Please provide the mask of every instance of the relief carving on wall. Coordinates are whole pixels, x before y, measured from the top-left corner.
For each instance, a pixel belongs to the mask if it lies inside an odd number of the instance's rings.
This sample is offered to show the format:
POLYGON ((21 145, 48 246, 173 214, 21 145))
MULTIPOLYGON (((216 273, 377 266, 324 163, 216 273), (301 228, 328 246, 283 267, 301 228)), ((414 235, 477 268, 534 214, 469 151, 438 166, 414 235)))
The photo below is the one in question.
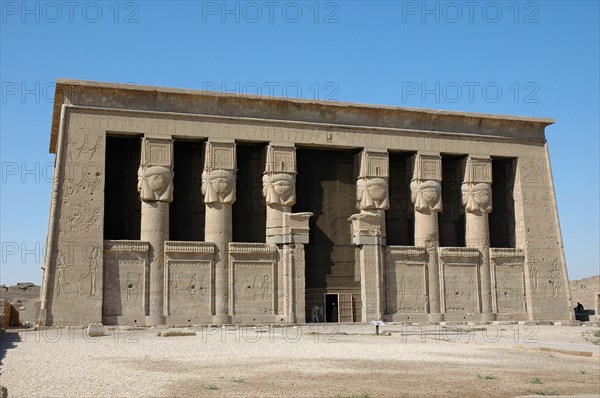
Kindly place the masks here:
POLYGON ((104 244, 104 264, 103 315, 108 316, 143 316, 145 307, 146 277, 146 270, 149 247, 148 242, 128 240, 106 240, 104 244))
POLYGON ((497 307, 498 313, 521 313, 525 312, 525 287, 524 272, 525 256, 523 251, 518 249, 500 248, 491 248, 490 253, 494 266, 494 276, 497 307))

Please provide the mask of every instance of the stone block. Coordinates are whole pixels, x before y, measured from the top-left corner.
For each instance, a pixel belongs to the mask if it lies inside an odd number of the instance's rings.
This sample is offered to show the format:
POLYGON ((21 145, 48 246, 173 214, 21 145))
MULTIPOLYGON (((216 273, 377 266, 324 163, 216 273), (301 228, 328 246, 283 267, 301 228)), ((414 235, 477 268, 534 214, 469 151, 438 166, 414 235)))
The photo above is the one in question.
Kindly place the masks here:
POLYGON ((105 335, 104 332, 104 327, 102 323, 90 323, 87 328, 87 335, 90 337, 100 337, 105 335))

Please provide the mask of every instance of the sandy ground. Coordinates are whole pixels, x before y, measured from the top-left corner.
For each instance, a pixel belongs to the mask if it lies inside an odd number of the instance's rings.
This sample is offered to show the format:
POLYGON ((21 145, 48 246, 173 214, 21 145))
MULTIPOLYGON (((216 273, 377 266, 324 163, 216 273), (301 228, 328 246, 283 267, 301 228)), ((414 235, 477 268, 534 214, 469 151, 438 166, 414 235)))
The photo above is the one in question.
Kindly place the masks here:
POLYGON ((548 344, 598 353, 600 348, 582 337, 582 333, 599 329, 586 326, 553 326, 489 325, 486 331, 475 325, 468 333, 457 332, 455 327, 430 326, 424 329, 409 325, 385 325, 384 330, 392 335, 376 336, 371 325, 314 325, 301 327, 251 328, 193 328, 176 330, 194 330, 197 334, 191 337, 157 337, 158 329, 136 330, 108 330, 105 337, 90 338, 80 329, 4 333, 0 350, 1 369, 0 383, 8 388, 8 397, 172 397, 187 396, 210 397, 260 396, 271 397, 428 397, 432 396, 507 397, 540 393, 571 394, 600 394, 600 358, 576 356, 532 350, 548 344), (514 346, 525 346, 533 349, 519 349, 514 346))

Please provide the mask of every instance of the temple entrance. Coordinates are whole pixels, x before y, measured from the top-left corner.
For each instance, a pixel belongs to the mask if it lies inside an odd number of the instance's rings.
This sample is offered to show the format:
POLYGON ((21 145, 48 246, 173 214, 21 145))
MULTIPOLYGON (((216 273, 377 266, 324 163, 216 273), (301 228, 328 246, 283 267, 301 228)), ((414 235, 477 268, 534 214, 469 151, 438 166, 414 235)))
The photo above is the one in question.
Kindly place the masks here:
POLYGON ((325 294, 325 308, 326 322, 339 322, 339 294, 325 294))
POLYGON ((360 315, 356 318, 353 314, 360 314, 360 273, 356 259, 356 248, 351 241, 351 233, 349 217, 356 212, 356 181, 354 173, 354 163, 356 150, 320 150, 297 148, 297 202, 292 212, 310 212, 314 214, 310 221, 310 243, 305 246, 306 272, 306 299, 307 319, 311 319, 313 305, 324 309, 319 320, 328 322, 333 301, 327 302, 329 295, 335 296, 336 322, 343 318, 344 322, 360 321, 360 315), (344 300, 344 309, 339 308, 344 300), (342 294, 347 300, 341 299, 342 294))

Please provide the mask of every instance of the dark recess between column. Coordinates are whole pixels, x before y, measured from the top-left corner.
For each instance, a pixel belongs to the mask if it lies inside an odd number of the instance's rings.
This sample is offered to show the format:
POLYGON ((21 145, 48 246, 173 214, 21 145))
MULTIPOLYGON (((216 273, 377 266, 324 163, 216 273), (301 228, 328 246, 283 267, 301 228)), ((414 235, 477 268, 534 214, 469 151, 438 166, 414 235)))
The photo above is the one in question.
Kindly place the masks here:
POLYGON ((175 241, 204 241, 205 216, 205 206, 201 189, 202 181, 201 177, 204 166, 204 140, 200 141, 176 140, 174 142, 174 183, 173 200, 170 204, 169 211, 169 239, 175 241))
POLYGON ((407 152, 389 152, 389 188, 390 208, 386 212, 386 241, 387 245, 401 245, 410 246, 414 245, 414 210, 410 199, 411 195, 410 189, 411 173, 408 169, 408 159, 415 153, 407 152))
POLYGON ((106 139, 104 207, 104 239, 111 240, 139 240, 141 224, 141 204, 139 194, 137 190, 137 171, 140 165, 141 145, 141 136, 113 136, 109 135, 106 139))
POLYGON ((236 147, 237 159, 236 192, 236 199, 232 209, 233 242, 244 242, 265 243, 266 218, 266 203, 262 193, 262 176, 265 169, 265 149, 268 143, 253 144, 237 143, 236 147))
POLYGON ((442 154, 442 191, 443 211, 438 215, 439 219, 440 243, 440 247, 465 247, 465 218, 464 209, 461 202, 462 198, 461 189, 463 175, 462 166, 462 160, 466 157, 463 155, 448 155, 442 154))
POLYGON ((490 246, 498 248, 516 248, 515 229, 515 220, 514 199, 513 195, 515 176, 515 159, 511 158, 492 158, 492 205, 493 209, 489 216, 490 246))

